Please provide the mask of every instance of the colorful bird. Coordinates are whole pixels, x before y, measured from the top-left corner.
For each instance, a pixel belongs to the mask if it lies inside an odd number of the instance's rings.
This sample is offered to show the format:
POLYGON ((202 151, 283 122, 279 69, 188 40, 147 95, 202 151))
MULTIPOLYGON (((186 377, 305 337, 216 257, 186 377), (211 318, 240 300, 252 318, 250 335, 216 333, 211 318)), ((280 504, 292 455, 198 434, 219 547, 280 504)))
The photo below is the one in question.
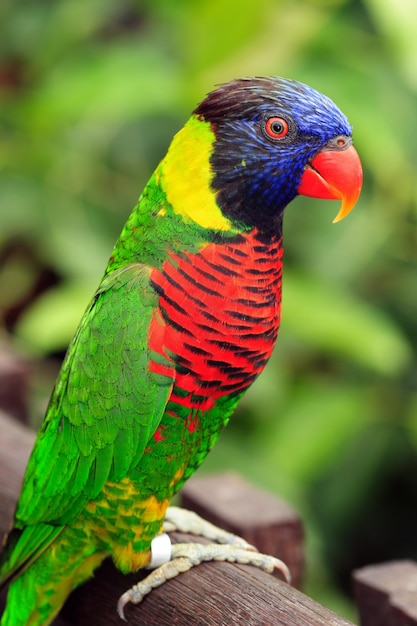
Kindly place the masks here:
POLYGON ((245 391, 265 367, 275 344, 280 321, 283 244, 282 225, 284 208, 299 194, 343 201, 335 221, 342 219, 354 206, 361 191, 362 173, 359 158, 352 145, 351 126, 331 100, 304 84, 280 78, 251 78, 232 81, 214 90, 197 108, 173 140, 166 155, 152 175, 113 249, 104 277, 86 311, 65 358, 29 462, 15 516, 14 527, 7 540, 0 571, 3 582, 11 580, 2 626, 49 625, 72 589, 87 579, 107 555, 123 573, 146 567, 151 561, 151 542, 161 531, 170 499, 206 457, 245 391))

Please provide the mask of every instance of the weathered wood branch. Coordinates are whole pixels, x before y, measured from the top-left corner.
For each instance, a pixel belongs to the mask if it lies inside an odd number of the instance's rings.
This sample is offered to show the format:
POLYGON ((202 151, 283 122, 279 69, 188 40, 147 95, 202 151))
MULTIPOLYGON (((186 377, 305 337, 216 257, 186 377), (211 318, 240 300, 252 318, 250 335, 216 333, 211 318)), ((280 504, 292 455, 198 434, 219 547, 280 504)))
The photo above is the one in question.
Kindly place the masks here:
MULTIPOLYGON (((126 607, 126 616, 130 624, 145 626, 157 625, 202 626, 238 625, 247 626, 349 626, 349 622, 337 616, 298 591, 270 575, 251 567, 226 563, 205 563, 154 590, 138 607, 126 607)), ((115 611, 115 604, 120 594, 130 585, 138 580, 139 575, 123 576, 107 561, 101 569, 96 578, 74 592, 64 611, 67 622, 60 622, 59 626, 89 626, 93 624, 98 626, 121 625, 115 611)))

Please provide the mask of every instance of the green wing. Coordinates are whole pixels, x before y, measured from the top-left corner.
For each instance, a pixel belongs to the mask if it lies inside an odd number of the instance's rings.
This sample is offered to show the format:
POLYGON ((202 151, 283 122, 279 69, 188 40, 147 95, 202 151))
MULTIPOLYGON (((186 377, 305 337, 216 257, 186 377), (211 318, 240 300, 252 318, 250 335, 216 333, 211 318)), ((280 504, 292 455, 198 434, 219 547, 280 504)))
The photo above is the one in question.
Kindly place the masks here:
POLYGON ((30 459, 16 513, 15 526, 22 527, 42 522, 64 524, 74 519, 86 503, 97 496, 107 480, 118 481, 139 461, 147 443, 159 424, 172 388, 174 371, 171 365, 172 377, 153 374, 148 370, 149 358, 148 342, 150 322, 157 306, 157 295, 149 284, 149 267, 136 263, 115 272, 104 280, 84 316, 66 357, 45 418, 30 459))

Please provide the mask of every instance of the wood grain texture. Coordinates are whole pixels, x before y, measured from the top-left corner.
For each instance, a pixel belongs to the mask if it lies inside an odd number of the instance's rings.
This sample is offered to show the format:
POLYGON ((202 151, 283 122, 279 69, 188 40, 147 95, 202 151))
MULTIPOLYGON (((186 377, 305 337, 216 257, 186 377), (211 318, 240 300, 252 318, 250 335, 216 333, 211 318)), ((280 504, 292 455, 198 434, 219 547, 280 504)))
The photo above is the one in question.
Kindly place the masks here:
MULTIPOLYGON (((349 626, 350 622, 339 617, 290 586, 271 575, 251 567, 226 563, 206 563, 168 582, 162 587, 155 590, 137 606, 126 606, 126 616, 131 626, 166 626, 176 624, 183 626, 327 626, 349 626)), ((105 561, 96 578, 74 592, 63 612, 67 621, 55 626, 88 626, 93 623, 98 626, 121 625, 115 610, 116 599, 130 585, 140 579, 139 575, 123 576, 115 570, 110 561, 105 561)))

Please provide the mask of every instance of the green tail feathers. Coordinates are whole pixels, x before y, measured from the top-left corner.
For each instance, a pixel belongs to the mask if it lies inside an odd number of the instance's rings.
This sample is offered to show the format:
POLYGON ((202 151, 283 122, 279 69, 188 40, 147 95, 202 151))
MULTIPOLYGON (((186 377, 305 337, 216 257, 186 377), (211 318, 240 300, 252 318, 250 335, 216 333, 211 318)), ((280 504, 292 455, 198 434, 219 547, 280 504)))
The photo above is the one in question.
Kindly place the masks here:
POLYGON ((25 529, 16 542, 9 545, 13 547, 9 556, 5 555, 6 559, 1 570, 2 582, 8 582, 11 576, 12 583, 9 588, 6 608, 1 618, 0 626, 43 626, 49 624, 58 613, 70 592, 89 577, 107 554, 93 550, 82 531, 77 533, 64 527, 57 527, 41 524, 32 528, 25 529))
POLYGON ((2 558, 0 570, 0 586, 4 585, 28 568, 50 545, 62 531, 64 527, 56 527, 45 524, 40 524, 32 527, 28 527, 22 531, 14 528, 8 537, 2 558))

